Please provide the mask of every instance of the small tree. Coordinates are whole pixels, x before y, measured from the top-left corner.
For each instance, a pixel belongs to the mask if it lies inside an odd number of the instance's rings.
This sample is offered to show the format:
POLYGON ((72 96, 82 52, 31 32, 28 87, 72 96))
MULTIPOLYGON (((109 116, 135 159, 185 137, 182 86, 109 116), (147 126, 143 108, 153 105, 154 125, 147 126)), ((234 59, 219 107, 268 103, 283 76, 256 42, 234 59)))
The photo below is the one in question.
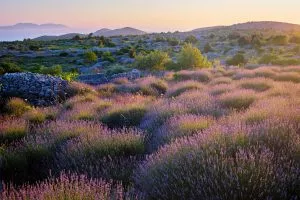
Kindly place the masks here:
POLYGON ((178 65, 179 65, 181 69, 198 68, 208 68, 212 66, 211 62, 208 61, 207 58, 202 55, 201 51, 197 48, 192 46, 192 44, 185 44, 181 50, 181 51, 178 56, 177 61, 178 59, 178 65))
POLYGON ((227 65, 242 66, 244 66, 247 62, 247 61, 243 54, 239 53, 237 54, 231 58, 226 61, 227 65))
POLYGON ((189 43, 196 44, 198 41, 196 37, 192 35, 191 35, 189 36, 185 39, 186 44, 187 43, 189 43))
POLYGON ((149 70, 165 70, 166 68, 166 66, 171 60, 169 56, 166 52, 158 51, 157 50, 152 52, 147 55, 138 55, 136 58, 135 66, 140 69, 149 70))
POLYGON ((108 51, 103 53, 102 58, 104 61, 108 61, 112 63, 115 62, 115 58, 112 56, 111 52, 108 51))
POLYGON ((86 52, 84 56, 87 63, 88 62, 89 63, 97 61, 98 57, 97 56, 93 51, 90 51, 86 52))

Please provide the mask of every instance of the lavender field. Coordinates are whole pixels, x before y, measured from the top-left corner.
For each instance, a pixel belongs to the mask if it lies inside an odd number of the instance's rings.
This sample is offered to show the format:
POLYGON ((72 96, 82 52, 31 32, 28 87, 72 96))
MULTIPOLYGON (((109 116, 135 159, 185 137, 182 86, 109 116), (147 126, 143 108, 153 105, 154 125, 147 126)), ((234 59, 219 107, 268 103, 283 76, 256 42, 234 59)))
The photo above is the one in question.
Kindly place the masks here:
POLYGON ((70 199, 98 199, 102 200, 141 199, 272 199, 300 199, 300 66, 264 66, 252 69, 242 68, 225 68, 221 67, 191 71, 166 72, 163 76, 149 76, 131 81, 125 78, 116 79, 111 83, 93 86, 71 81, 72 95, 64 102, 52 107, 34 107, 21 98, 10 98, 1 109, 0 132, 0 200, 39 199, 43 200, 70 199))

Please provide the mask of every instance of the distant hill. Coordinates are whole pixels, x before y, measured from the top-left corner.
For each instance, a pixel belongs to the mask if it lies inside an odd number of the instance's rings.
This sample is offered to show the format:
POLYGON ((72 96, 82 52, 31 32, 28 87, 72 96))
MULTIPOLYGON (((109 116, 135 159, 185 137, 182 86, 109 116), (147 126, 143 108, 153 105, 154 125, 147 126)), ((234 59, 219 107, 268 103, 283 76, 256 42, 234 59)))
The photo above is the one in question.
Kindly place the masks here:
POLYGON ((0 26, 0 30, 12 30, 29 29, 44 29, 42 30, 49 29, 67 29, 68 27, 64 25, 60 24, 54 24, 50 23, 46 24, 39 24, 41 25, 30 23, 19 23, 14 25, 8 26, 0 26))
POLYGON ((105 33, 109 31, 113 31, 110 29, 104 28, 102 29, 101 29, 97 31, 94 33, 92 34, 95 36, 101 36, 105 33))
POLYGON ((103 36, 107 37, 114 36, 125 35, 123 36, 130 35, 142 35, 147 33, 145 32, 134 28, 128 27, 124 27, 126 28, 122 28, 113 30, 105 29, 101 29, 97 31, 92 35, 97 36, 103 36))
POLYGON ((75 37, 77 35, 79 35, 81 37, 85 37, 87 36, 83 34, 73 33, 69 33, 67 34, 56 36, 41 36, 34 39, 32 40, 41 41, 47 41, 56 40, 67 39, 71 39, 75 37))
POLYGON ((286 31, 300 31, 300 25, 288 23, 281 22, 267 21, 259 21, 255 22, 249 22, 236 24, 229 26, 218 26, 202 28, 192 30, 191 32, 198 32, 211 30, 218 29, 222 29, 241 30, 267 30, 286 31))
POLYGON ((225 28, 228 26, 211 26, 213 27, 208 27, 198 28, 191 31, 189 32, 196 32, 207 31, 216 29, 225 28))
POLYGON ((236 24, 231 26, 232 29, 247 30, 253 29, 260 30, 272 30, 283 31, 287 31, 300 30, 300 25, 288 23, 281 22, 267 21, 262 21, 258 22, 251 22, 236 24))
MULTIPOLYGON (((124 27, 126 28, 117 29, 113 30, 104 28, 97 31, 93 33, 93 36, 103 36, 107 37, 123 35, 125 36, 128 35, 141 35, 146 34, 146 32, 136 29, 128 27, 124 27)), ((34 40, 41 41, 60 40, 61 39, 71 39, 75 36, 78 35, 81 37, 85 37, 88 35, 76 33, 71 33, 67 34, 55 36, 46 35, 35 38, 34 39, 34 40)))

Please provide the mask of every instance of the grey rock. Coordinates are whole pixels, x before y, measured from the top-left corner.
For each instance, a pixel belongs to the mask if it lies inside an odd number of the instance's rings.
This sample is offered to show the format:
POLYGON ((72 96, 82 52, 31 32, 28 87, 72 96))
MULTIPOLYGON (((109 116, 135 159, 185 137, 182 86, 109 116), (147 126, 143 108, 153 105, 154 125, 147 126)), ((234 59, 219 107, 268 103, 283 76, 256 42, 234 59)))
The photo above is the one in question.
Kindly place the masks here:
POLYGON ((80 75, 77 79, 77 80, 84 83, 93 85, 97 85, 107 83, 109 82, 109 79, 104 75, 106 74, 100 73, 96 74, 82 75, 80 75))
POLYGON ((0 96, 4 98, 15 97, 26 99, 30 103, 37 106, 46 106, 53 105, 65 99, 68 88, 68 83, 60 78, 44 75, 32 73, 7 73, 0 77, 0 96))

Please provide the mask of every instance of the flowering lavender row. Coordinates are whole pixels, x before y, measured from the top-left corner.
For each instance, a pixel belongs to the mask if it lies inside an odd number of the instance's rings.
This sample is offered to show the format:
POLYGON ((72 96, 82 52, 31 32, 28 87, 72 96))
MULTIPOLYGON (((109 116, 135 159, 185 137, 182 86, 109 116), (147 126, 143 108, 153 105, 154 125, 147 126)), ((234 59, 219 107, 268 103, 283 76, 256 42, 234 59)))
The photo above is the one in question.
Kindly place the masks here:
POLYGON ((134 80, 118 79, 111 83, 95 87, 73 82, 71 86, 70 97, 60 105, 48 107, 34 107, 24 100, 17 98, 9 99, 1 109, 0 124, 0 183, 0 198, 5 199, 225 199, 300 199, 300 67, 290 67, 261 67, 253 69, 230 69, 218 68, 206 70, 170 72, 158 77, 152 76, 134 80))

